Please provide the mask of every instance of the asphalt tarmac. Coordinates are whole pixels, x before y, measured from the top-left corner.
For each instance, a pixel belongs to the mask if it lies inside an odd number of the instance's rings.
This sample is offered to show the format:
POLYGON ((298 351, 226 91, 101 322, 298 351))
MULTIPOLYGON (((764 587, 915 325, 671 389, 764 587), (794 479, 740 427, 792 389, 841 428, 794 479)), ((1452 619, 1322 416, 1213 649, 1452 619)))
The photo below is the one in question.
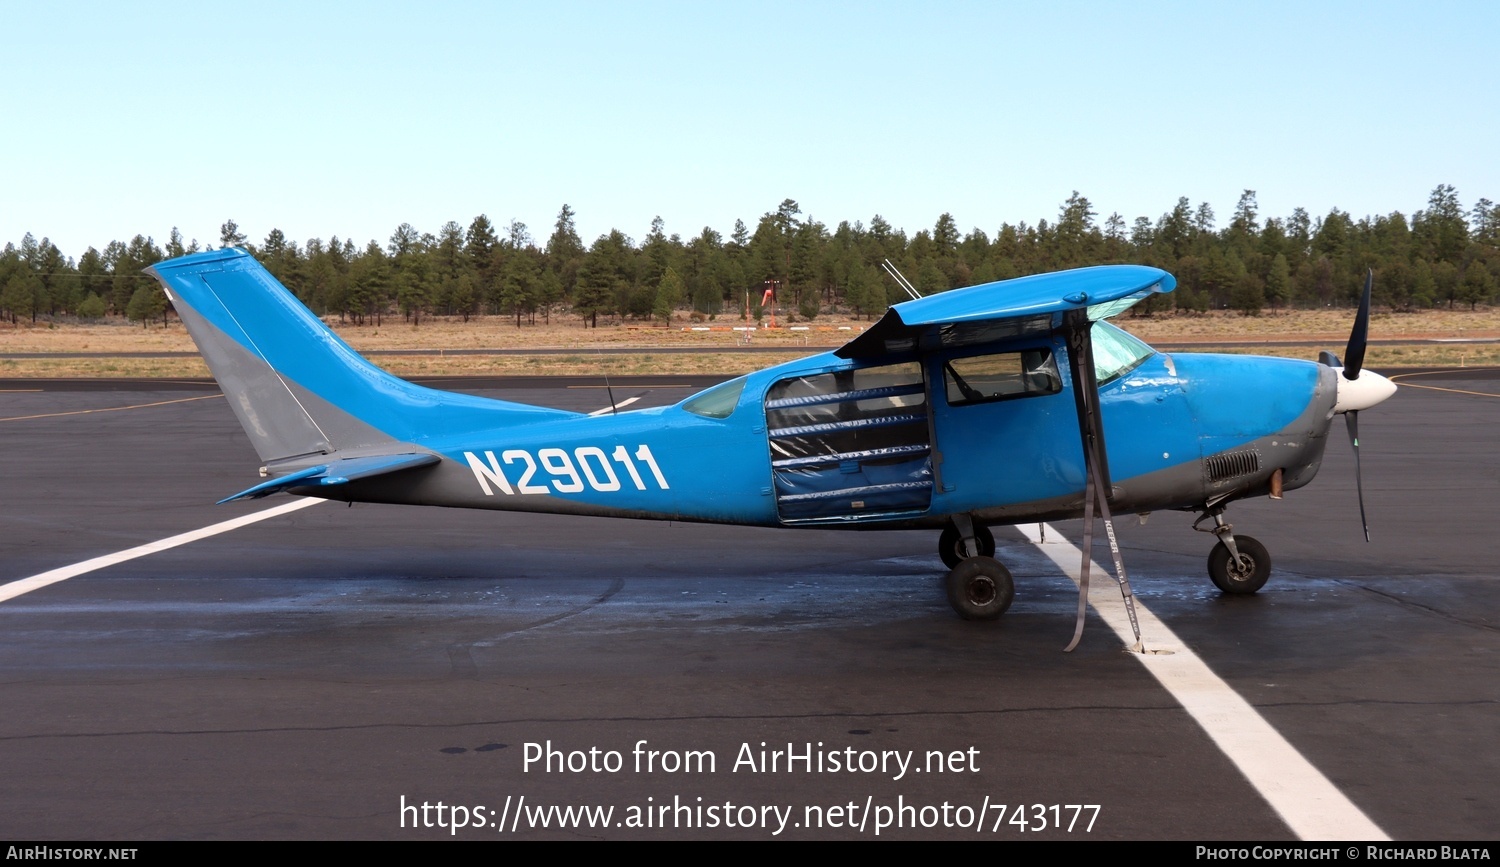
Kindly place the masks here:
MULTIPOLYGON (((1094 615, 1078 651, 1065 655, 1077 595, 1073 584, 1015 529, 998 529, 999 554, 1017 576, 1017 602, 999 623, 962 622, 942 598, 935 532, 789 531, 327 503, 98 570, 0 603, 0 837, 12 839, 861 838, 882 838, 1292 840, 1292 829, 1198 725, 1094 615), (550 807, 614 809, 568 818, 550 807)), ((1320 478, 1282 500, 1236 504, 1228 518, 1270 548, 1276 570, 1257 597, 1221 597, 1203 571, 1212 537, 1190 531, 1191 514, 1122 518, 1119 531, 1138 598, 1382 831, 1396 840, 1488 841, 1500 831, 1500 585, 1494 565, 1500 380, 1481 370, 1405 377, 1396 396, 1359 419, 1372 543, 1361 537, 1351 455, 1338 420, 1320 478)), ((258 462, 223 399, 201 384, 44 383, 0 381, 0 582, 8 582, 255 512, 292 498, 211 505, 254 482, 258 462)), ((605 390, 580 380, 458 383, 485 394, 585 411, 609 405, 605 390)), ((612 382, 615 397, 643 406, 680 400, 699 382, 635 380, 612 382)), ((1055 527, 1077 541, 1079 521, 1055 527)))

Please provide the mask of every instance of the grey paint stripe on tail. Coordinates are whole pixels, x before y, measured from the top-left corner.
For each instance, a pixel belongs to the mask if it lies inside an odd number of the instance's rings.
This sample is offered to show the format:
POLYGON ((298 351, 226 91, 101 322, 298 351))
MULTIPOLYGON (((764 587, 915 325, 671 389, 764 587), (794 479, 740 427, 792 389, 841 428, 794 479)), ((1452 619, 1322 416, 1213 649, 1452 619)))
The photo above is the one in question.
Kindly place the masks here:
MULTIPOLYGON (((333 445, 265 359, 252 353, 230 335, 222 331, 191 305, 178 304, 178 312, 261 459, 269 460, 290 455, 332 451, 333 445)), ((209 296, 222 307, 222 301, 210 291, 209 296)))
POLYGON ((229 305, 225 304, 208 273, 201 273, 200 277, 228 316, 245 336, 254 354, 260 358, 266 367, 296 404, 303 416, 313 425, 322 441, 336 450, 336 446, 318 423, 317 419, 309 412, 284 378, 267 359, 266 353, 259 347, 254 338, 238 319, 229 305))

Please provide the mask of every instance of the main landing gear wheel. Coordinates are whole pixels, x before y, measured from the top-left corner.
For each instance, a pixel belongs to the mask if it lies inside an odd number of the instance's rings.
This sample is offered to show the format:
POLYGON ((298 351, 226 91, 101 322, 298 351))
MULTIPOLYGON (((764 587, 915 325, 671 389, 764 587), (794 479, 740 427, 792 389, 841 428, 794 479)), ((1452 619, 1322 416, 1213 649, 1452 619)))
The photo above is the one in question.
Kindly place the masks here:
POLYGON ((947 574, 945 583, 950 604, 964 620, 993 620, 999 618, 1012 604, 1014 597, 1014 584, 1011 574, 1005 566, 988 556, 975 556, 962 561, 947 574))
POLYGON ((1224 594, 1239 595, 1254 594, 1265 585, 1270 575, 1271 562, 1267 548, 1252 537, 1237 535, 1233 538, 1240 555, 1240 563, 1231 563, 1230 551, 1222 541, 1215 545, 1208 558, 1208 571, 1213 582, 1224 594))
MULTIPOLYGON (((951 524, 942 531, 939 542, 938 550, 943 563, 950 569, 958 567, 965 558, 960 531, 951 524)), ((973 529, 978 556, 993 558, 996 550, 995 538, 988 527, 976 524, 973 529)))

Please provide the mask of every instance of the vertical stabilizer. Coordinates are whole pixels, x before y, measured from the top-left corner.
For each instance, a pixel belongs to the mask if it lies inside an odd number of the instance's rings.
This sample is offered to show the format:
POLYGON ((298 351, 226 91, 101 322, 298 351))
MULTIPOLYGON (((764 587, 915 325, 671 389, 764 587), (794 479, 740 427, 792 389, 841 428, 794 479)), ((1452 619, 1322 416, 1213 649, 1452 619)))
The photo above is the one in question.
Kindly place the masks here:
POLYGON ((146 269, 161 282, 263 461, 320 453, 383 450, 392 444, 415 442, 431 434, 452 434, 572 416, 566 412, 427 389, 394 377, 365 360, 304 306, 247 252, 228 248, 165 261, 146 269))

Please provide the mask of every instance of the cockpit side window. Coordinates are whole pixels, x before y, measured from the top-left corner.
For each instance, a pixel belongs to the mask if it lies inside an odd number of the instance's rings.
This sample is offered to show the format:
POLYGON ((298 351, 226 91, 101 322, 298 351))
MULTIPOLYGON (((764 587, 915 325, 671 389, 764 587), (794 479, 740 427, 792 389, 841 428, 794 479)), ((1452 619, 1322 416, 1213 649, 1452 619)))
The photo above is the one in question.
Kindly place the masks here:
POLYGON ((1011 352, 951 359, 943 365, 944 379, 947 401, 950 406, 961 406, 1038 395, 1053 394, 1061 391, 1061 381, 1054 356, 1048 347, 1011 352))

